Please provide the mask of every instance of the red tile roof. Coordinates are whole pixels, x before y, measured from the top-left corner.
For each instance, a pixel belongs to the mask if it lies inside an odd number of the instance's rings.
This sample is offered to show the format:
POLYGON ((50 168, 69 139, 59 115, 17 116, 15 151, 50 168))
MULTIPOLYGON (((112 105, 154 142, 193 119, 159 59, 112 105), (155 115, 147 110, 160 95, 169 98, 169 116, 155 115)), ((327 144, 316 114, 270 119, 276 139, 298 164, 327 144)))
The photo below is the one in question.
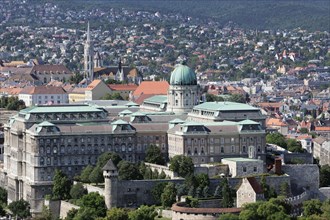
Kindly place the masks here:
POLYGON ((87 86, 86 90, 93 90, 98 84, 102 82, 102 80, 94 80, 87 86))
POLYGON ((162 95, 166 95, 169 87, 169 83, 166 81, 143 81, 137 88, 132 95, 137 97, 143 94, 147 94, 162 95))
POLYGON ((138 86, 134 84, 108 84, 108 85, 111 90, 120 91, 134 91, 136 90, 138 86))
POLYGON ((263 191, 258 181, 257 181, 255 177, 248 177, 247 179, 255 192, 255 193, 260 194, 264 193, 263 192, 263 191))
POLYGON ((329 131, 330 133, 330 127, 328 126, 323 127, 319 126, 317 126, 316 128, 315 126, 315 131, 329 131))

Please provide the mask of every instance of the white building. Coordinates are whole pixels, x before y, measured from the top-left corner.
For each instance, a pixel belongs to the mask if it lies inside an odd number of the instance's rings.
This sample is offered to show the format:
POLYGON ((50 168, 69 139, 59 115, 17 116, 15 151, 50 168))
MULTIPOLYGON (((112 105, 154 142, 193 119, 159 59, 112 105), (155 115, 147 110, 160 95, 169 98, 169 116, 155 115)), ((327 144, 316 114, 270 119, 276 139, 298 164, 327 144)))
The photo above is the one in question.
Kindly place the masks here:
POLYGON ((65 90, 61 87, 47 86, 37 86, 35 87, 28 87, 23 89, 20 93, 18 97, 19 99, 24 101, 26 106, 42 105, 49 104, 62 104, 69 103, 69 100, 68 95, 65 90))

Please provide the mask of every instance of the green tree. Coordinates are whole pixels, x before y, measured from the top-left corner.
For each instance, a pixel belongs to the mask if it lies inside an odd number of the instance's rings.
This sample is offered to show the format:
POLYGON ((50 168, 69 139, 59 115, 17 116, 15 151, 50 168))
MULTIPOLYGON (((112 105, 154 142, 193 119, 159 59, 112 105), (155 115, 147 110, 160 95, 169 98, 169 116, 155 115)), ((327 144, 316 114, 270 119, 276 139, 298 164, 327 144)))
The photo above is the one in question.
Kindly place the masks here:
POLYGON ((286 149, 287 148, 287 144, 284 136, 281 134, 277 132, 275 133, 270 133, 266 135, 266 142, 270 144, 274 144, 284 148, 286 149))
POLYGON ((320 187, 326 187, 330 185, 330 166, 328 165, 323 165, 325 166, 321 166, 320 171, 320 187))
POLYGON ((52 214, 49 208, 50 207, 48 207, 44 205, 42 209, 42 210, 41 214, 33 218, 33 220, 52 220, 53 218, 52 214))
POLYGON ((239 216, 231 213, 225 213, 227 214, 222 214, 219 218, 219 220, 239 220, 239 216))
POLYGON ((209 187, 207 186, 206 185, 203 189, 203 196, 204 198, 208 198, 209 196, 209 187))
POLYGON ((5 204, 1 204, 0 207, 0 216, 5 216, 6 215, 6 211, 4 210, 5 204))
POLYGON ((69 82, 72 84, 77 84, 83 80, 83 75, 82 75, 78 73, 75 73, 70 77, 69 82))
POLYGON ((230 208, 233 207, 234 199, 233 201, 232 191, 229 185, 227 178, 224 178, 222 182, 221 181, 222 195, 222 207, 226 208, 230 208))
POLYGON ((270 200, 268 199, 273 198, 277 197, 277 195, 274 189, 271 187, 266 183, 266 179, 265 175, 262 175, 260 184, 262 189, 263 189, 264 196, 266 200, 270 200))
POLYGON ((194 186, 190 186, 189 190, 188 191, 188 196, 193 197, 195 197, 195 187, 194 186))
POLYGON ((221 197, 221 192, 222 190, 220 185, 219 184, 216 188, 214 193, 214 197, 221 197))
POLYGON ((15 201, 11 203, 8 205, 8 209, 14 214, 12 215, 22 218, 26 218, 30 216, 31 216, 30 211, 30 205, 27 201, 20 199, 22 200, 15 201))
POLYGON ((96 183, 96 184, 104 182, 103 174, 102 171, 101 167, 97 166, 96 166, 91 173, 89 177, 90 182, 92 183, 96 183))
POLYGON ((157 213, 154 206, 146 206, 142 205, 137 209, 129 213, 129 220, 154 220, 154 219, 157 215, 157 213))
POLYGON ((107 215, 105 219, 106 220, 127 220, 129 218, 128 213, 125 209, 119 208, 111 208, 111 209, 107 211, 107 215))
POLYGON ((121 93, 115 92, 111 94, 108 93, 106 94, 102 97, 100 98, 103 100, 124 100, 122 96, 119 94, 121 93))
POLYGON ((287 142, 287 149, 292 152, 294 152, 303 153, 304 151, 300 142, 299 142, 294 139, 288 139, 287 142))
POLYGON ((289 196, 289 192, 290 192, 289 186, 287 182, 282 182, 280 185, 280 196, 288 197, 289 196))
POLYGON ((246 103, 246 99, 245 99, 244 95, 238 94, 234 94, 232 95, 231 95, 228 101, 240 103, 246 103))
POLYGON ((102 154, 98 157, 97 163, 96 165, 102 168, 103 168, 105 164, 109 161, 110 158, 116 167, 118 164, 118 163, 123 159, 119 156, 120 155, 114 152, 106 152, 102 154))
POLYGON ((158 203, 155 205, 159 205, 161 202, 161 196, 164 191, 165 188, 167 184, 166 182, 160 182, 156 184, 151 190, 151 192, 155 202, 158 203))
POLYGON ((187 193, 187 188, 185 184, 177 184, 176 187, 177 191, 177 195, 179 198, 180 200, 181 196, 182 196, 187 194, 188 192, 187 193))
POLYGON ((178 173, 179 176, 185 177, 188 175, 192 174, 194 171, 194 165, 191 158, 183 155, 177 155, 170 159, 170 170, 174 171, 174 172, 178 173))
POLYGON ((314 215, 321 215, 322 213, 322 208, 321 210, 322 204, 319 199, 311 199, 313 200, 308 200, 303 202, 303 215, 307 217, 314 215))
POLYGON ((171 207, 174 202, 175 204, 176 199, 176 195, 177 191, 175 187, 175 184, 170 182, 171 183, 168 183, 164 189, 164 191, 161 195, 161 199, 162 205, 164 208, 167 207, 171 207))
POLYGON ((159 175, 159 179, 166 179, 167 176, 166 175, 164 171, 162 169, 162 171, 159 175))
POLYGON ((300 131, 300 133, 305 134, 309 133, 308 132, 308 129, 306 128, 301 128, 300 131))
POLYGON ((127 161, 122 161, 118 164, 119 170, 119 179, 124 180, 138 180, 143 179, 143 177, 140 172, 138 166, 137 166, 134 164, 127 161))
POLYGON ((197 174, 196 177, 197 183, 198 181, 198 186, 202 188, 207 187, 205 186, 209 186, 210 182, 208 175, 209 174, 201 173, 199 174, 197 174))
POLYGON ((80 181, 81 181, 85 183, 90 183, 89 177, 94 168, 92 167, 94 166, 89 165, 85 167, 82 171, 80 177, 80 181))
POLYGON ((250 203, 243 205, 243 208, 239 216, 239 220, 257 220, 261 219, 270 220, 290 220, 291 218, 289 214, 290 214, 290 210, 289 206, 284 200, 280 199, 275 199, 273 198, 268 201, 259 201, 255 203, 250 203))
POLYGON ((78 183, 74 185, 73 185, 70 191, 70 195, 72 199, 79 199, 81 198, 88 193, 86 188, 85 190, 85 188, 82 183, 78 183))
POLYGON ((81 208, 78 211, 77 217, 78 216, 85 216, 86 212, 87 213, 91 216, 98 217, 105 217, 107 209, 106 206, 104 199, 104 197, 100 195, 96 192, 93 192, 83 196, 81 199, 77 200, 77 206, 78 204, 81 208))
POLYGON ((209 102, 213 102, 217 101, 221 102, 225 100, 222 98, 222 97, 211 94, 206 93, 205 97, 206 95, 206 101, 209 102))
POLYGON ((69 210, 65 219, 66 220, 73 220, 76 215, 78 211, 78 209, 71 208, 73 209, 69 210))
POLYGON ((56 169, 53 181, 53 185, 52 194, 53 199, 63 200, 65 199, 69 199, 70 197, 71 182, 65 174, 60 170, 56 169))
POLYGON ((145 162, 159 164, 159 165, 163 165, 165 164, 165 160, 160 149, 160 148, 155 145, 150 145, 147 149, 146 153, 145 162))
POLYGON ((7 204, 7 197, 8 195, 7 190, 1 187, 0 188, 0 205, 3 204, 7 204))

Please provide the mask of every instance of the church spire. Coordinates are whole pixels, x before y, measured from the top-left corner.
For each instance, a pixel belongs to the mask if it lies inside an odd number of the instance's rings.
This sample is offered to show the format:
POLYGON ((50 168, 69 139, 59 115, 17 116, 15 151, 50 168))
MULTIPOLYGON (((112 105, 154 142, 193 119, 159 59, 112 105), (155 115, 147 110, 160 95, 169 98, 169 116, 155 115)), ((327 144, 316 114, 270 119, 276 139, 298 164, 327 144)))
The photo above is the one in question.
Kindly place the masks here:
POLYGON ((88 20, 87 33, 87 40, 85 41, 90 42, 90 25, 88 20))
POLYGON ((90 36, 90 25, 88 21, 87 27, 87 31, 86 35, 87 35, 85 44, 84 45, 84 71, 87 76, 88 81, 93 81, 94 67, 94 52, 93 43, 90 36))

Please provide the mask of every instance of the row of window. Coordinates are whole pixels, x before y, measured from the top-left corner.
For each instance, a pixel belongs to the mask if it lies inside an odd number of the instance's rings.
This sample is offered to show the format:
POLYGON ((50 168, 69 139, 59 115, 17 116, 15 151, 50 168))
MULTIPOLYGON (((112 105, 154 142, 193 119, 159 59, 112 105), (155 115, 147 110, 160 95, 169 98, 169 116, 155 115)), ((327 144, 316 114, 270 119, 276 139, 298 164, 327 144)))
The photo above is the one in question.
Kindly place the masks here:
MULTIPOLYGON (((82 144, 82 145, 77 146, 79 145, 70 146, 72 145, 50 146, 40 146, 39 149, 39 153, 40 155, 49 154, 88 154, 92 153, 97 154, 102 153, 106 151, 125 152, 129 152, 137 150, 138 151, 144 151, 148 148, 148 144, 137 144, 136 146, 131 144, 125 145, 127 144, 120 144, 122 145, 117 144, 113 145, 109 144, 107 146, 103 144, 100 145, 96 144, 92 145, 90 144, 86 145, 82 144)), ((165 149, 165 144, 162 144, 161 149, 163 152, 165 149)))
MULTIPOLYGON (((82 137, 78 138, 78 137, 71 138, 51 139, 50 138, 44 139, 39 139, 39 143, 42 144, 46 143, 48 144, 53 143, 55 144, 60 142, 61 143, 86 143, 84 142, 91 143, 92 141, 95 143, 103 143, 111 141, 118 142, 132 142, 136 140, 134 137, 115 137, 109 136, 107 137, 82 137)), ((145 141, 159 141, 161 138, 163 142, 164 140, 165 142, 165 136, 138 136, 137 139, 138 142, 145 141)))
MULTIPOLYGON (((195 147, 193 153, 196 154, 203 154, 205 153, 204 148, 205 147, 200 148, 202 149, 196 148, 195 147)), ((246 146, 242 146, 241 151, 242 149, 242 153, 247 153, 247 148, 246 146)), ((211 154, 215 152, 214 150, 214 146, 211 146, 209 147, 210 151, 211 154)), ((230 149, 231 149, 231 153, 235 153, 235 146, 231 146, 230 149)), ((221 146, 220 148, 220 152, 223 153, 224 153, 224 146, 221 146)), ((258 146, 257 148, 257 152, 260 153, 261 151, 261 146, 258 146)), ((191 155, 192 153, 190 148, 188 146, 188 155, 191 155)))

